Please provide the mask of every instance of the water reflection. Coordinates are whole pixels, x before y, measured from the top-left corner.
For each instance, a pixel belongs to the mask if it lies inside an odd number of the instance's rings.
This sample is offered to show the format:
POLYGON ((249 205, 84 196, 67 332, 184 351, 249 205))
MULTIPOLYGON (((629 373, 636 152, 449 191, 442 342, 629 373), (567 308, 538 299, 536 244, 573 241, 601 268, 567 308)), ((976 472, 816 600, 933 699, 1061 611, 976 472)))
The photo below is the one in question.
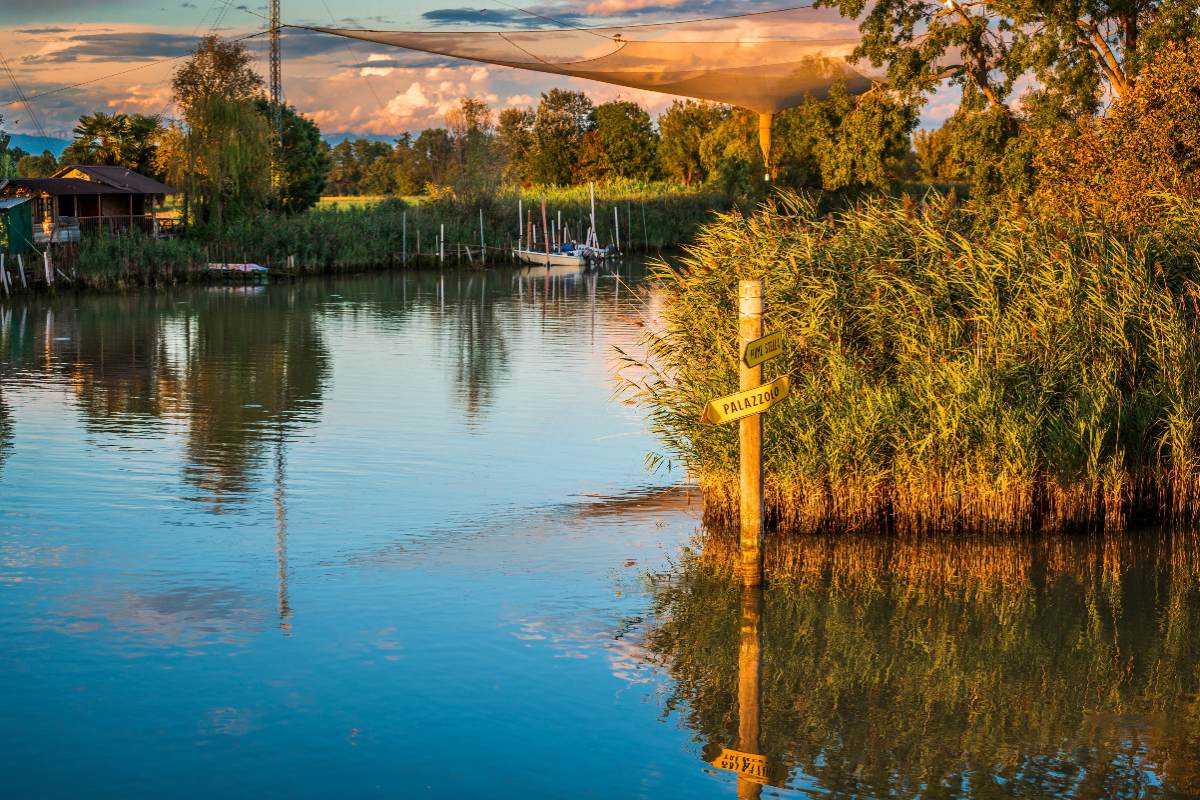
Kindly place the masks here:
MULTIPOLYGON (((654 581, 656 623, 647 630, 647 648, 674 679, 667 711, 678 710, 705 742, 705 757, 713 761, 724 747, 766 755, 769 783, 842 797, 1196 797, 1200 786, 1200 534, 1174 533, 1134 538, 937 541, 893 541, 865 538, 813 539, 773 554, 779 573, 761 603, 718 576, 717 564, 731 559, 731 543, 710 535, 704 555, 691 561, 673 578, 654 581)), ((757 797, 754 783, 741 779, 738 796, 757 797)))
MULTIPOLYGON (((6 384, 65 388, 90 432, 129 441, 184 432, 183 474, 201 502, 218 512, 251 496, 261 473, 275 460, 277 488, 288 442, 319 418, 329 386, 332 361, 326 328, 336 320, 364 317, 392 333, 418 322, 434 331, 428 345, 451 365, 455 398, 469 424, 495 406, 495 390, 510 378, 514 338, 530 332, 521 325, 535 319, 543 330, 554 325, 556 338, 569 342, 584 325, 595 329, 597 313, 614 317, 620 310, 607 304, 597 312, 595 273, 538 269, 517 271, 409 273, 374 276, 351 282, 315 281, 275 287, 217 287, 160 295, 48 300, 0 306, 0 460, 12 441, 11 415, 2 398, 6 384), (587 297, 593 313, 580 314, 579 297, 587 297)), ((417 403, 428 398, 397 398, 397 403, 417 403)), ((280 531, 287 526, 280 513, 280 531)))

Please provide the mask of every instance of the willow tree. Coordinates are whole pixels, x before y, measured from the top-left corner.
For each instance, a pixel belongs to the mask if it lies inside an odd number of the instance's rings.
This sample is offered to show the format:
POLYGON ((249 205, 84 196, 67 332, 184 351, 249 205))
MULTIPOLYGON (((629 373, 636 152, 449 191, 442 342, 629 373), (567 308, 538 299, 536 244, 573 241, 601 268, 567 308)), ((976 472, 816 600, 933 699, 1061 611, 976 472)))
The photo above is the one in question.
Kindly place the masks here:
POLYGON ((159 151, 158 164, 171 183, 185 189, 184 212, 187 222, 220 227, 231 218, 264 209, 271 189, 269 164, 271 159, 269 123, 257 105, 263 94, 263 80, 253 69, 251 56, 240 43, 224 41, 211 35, 200 42, 194 55, 176 71, 171 82, 182 121, 169 127, 159 151))
POLYGON ((270 125, 253 103, 215 96, 196 100, 187 127, 175 124, 168 129, 159 152, 159 162, 169 182, 185 190, 185 216, 189 222, 221 228, 226 221, 263 209, 271 191, 270 171, 263 166, 270 163, 270 125))

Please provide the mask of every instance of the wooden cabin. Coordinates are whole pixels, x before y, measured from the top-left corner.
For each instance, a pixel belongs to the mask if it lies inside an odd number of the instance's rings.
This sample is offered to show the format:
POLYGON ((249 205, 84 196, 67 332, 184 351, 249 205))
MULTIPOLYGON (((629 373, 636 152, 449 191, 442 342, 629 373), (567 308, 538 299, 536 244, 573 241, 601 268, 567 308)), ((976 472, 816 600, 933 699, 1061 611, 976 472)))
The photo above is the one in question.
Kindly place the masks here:
POLYGON ((173 189, 153 179, 122 167, 73 165, 65 167, 49 178, 13 178, 0 187, 0 197, 24 197, 33 200, 32 217, 35 241, 40 244, 78 241, 82 235, 119 235, 139 232, 156 236, 162 235, 167 227, 160 217, 159 211, 167 195, 174 193, 173 189))

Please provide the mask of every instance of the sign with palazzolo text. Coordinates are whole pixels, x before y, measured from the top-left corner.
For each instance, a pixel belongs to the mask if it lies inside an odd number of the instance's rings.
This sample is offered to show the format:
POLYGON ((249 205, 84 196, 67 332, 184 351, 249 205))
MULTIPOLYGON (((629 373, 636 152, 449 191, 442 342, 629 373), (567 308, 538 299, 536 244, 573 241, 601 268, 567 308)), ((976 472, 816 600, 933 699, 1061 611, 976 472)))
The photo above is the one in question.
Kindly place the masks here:
POLYGON ((788 396, 790 385, 789 377, 785 375, 757 388, 745 390, 708 401, 700 421, 710 424, 725 424, 755 414, 764 412, 788 396))
POLYGON ((728 749, 722 749, 720 755, 710 763, 715 767, 719 769, 733 772, 751 781, 764 784, 768 782, 766 772, 767 760, 765 756, 728 749))
POLYGON ((784 335, 782 331, 776 331, 749 342, 746 347, 744 360, 747 367, 755 367, 781 354, 784 335))

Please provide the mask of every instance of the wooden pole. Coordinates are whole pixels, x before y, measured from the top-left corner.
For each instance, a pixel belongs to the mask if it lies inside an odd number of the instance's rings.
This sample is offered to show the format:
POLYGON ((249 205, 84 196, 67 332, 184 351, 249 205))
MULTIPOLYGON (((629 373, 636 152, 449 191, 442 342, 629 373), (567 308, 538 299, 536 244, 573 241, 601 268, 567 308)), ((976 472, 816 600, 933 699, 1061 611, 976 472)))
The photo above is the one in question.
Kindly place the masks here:
POLYGON ((549 267, 550 259, 550 245, 548 231, 546 205, 545 199, 543 199, 541 205, 543 228, 543 241, 545 246, 546 264, 549 267))
POLYGON ((484 228, 484 222, 482 208, 480 208, 479 211, 480 231, 481 253, 481 264, 486 264, 486 244, 484 228))
POLYGON ((407 213, 405 210, 402 214, 402 263, 406 263, 407 259, 407 213))
MULTIPOLYGON (((740 489, 739 498, 741 569, 743 584, 747 586, 759 586, 762 581, 762 456, 761 451, 762 429, 761 414, 755 414, 739 420, 740 458, 740 489)), ((762 366, 748 367, 745 361, 747 344, 762 336, 763 284, 762 280, 740 280, 739 288, 739 390, 757 389, 761 384, 762 366)))
POLYGON ((439 259, 439 264, 444 263, 444 223, 440 223, 439 243, 438 247, 439 259))
POLYGON ((0 252, 0 284, 3 288, 5 295, 8 296, 9 292, 9 288, 7 275, 7 271, 5 263, 5 253, 0 252))
POLYGON ((23 261, 23 254, 18 254, 17 256, 18 272, 20 276, 23 289, 28 289, 28 285, 25 277, 23 261))
POLYGON ((619 216, 618 206, 614 205, 613 209, 614 215, 614 243, 617 253, 620 254, 620 239, 619 216))
MULTIPOLYGON (((763 598, 761 586, 743 586, 741 594, 741 607, 738 664, 739 750, 745 753, 761 754, 761 688, 762 666, 762 620, 763 598)), ((738 800, 757 800, 761 795, 762 785, 739 774, 738 783, 738 800)))

